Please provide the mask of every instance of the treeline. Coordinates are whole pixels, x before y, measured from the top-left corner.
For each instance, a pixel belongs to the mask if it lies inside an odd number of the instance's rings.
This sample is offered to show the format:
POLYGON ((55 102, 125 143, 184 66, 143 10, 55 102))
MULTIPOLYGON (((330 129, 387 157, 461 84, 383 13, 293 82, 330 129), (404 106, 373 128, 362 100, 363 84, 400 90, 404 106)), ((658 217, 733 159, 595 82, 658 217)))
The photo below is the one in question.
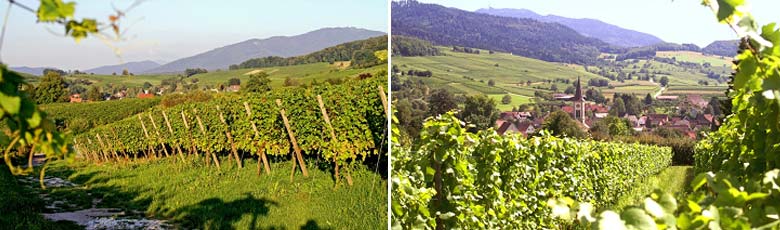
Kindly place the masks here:
POLYGON ((394 34, 411 36, 431 42, 436 45, 469 47, 488 50, 504 52, 547 61, 583 64, 596 63, 601 52, 617 53, 623 50, 611 46, 597 39, 586 37, 567 27, 554 23, 545 23, 530 19, 521 19, 488 15, 435 5, 408 1, 409 2, 392 2, 392 30, 394 34))
POLYGON ((480 54, 480 50, 478 49, 474 49, 467 47, 463 47, 453 46, 453 47, 452 51, 457 52, 467 53, 474 54, 480 54))
POLYGON ((436 56, 441 55, 440 51, 436 47, 435 48, 431 42, 411 37, 404 36, 394 35, 391 42, 392 55, 405 56, 436 56))
POLYGON ((324 62, 350 61, 352 67, 361 68, 381 64, 383 61, 376 57, 375 52, 387 49, 387 36, 380 36, 363 40, 350 42, 331 47, 306 55, 286 58, 275 56, 251 59, 236 65, 230 65, 228 69, 257 68, 280 66, 285 66, 324 62))

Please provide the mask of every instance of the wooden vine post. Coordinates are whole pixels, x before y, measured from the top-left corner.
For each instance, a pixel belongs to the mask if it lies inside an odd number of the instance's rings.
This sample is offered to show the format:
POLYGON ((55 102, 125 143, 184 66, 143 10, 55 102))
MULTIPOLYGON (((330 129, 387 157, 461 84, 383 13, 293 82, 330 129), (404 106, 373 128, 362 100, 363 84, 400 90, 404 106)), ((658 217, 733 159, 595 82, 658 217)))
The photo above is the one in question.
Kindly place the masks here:
POLYGON ((166 156, 166 157, 170 157, 170 155, 167 149, 162 140, 162 139, 161 135, 159 131, 159 127, 156 124, 151 113, 149 113, 148 116, 149 117, 157 135, 158 139, 159 141, 160 139, 160 144, 163 149, 166 156))
POLYGON ((293 170, 291 174, 291 181, 292 181, 294 174, 296 156, 297 154, 297 159, 303 173, 304 177, 308 177, 308 172, 305 163, 302 158, 301 151, 297 143, 297 141, 287 119, 285 110, 282 107, 281 100, 276 98, 276 103, 280 110, 280 113, 283 119, 283 121, 289 137, 292 143, 295 152, 293 155, 293 170))
MULTIPOLYGON (((105 157, 102 155, 100 150, 98 150, 97 153, 94 153, 96 161, 97 162, 99 162, 101 160, 101 156, 105 157)), ((89 144, 92 145, 93 143, 90 138, 86 137, 88 138, 86 138, 89 144)))
POLYGON ((104 134, 104 135, 102 136, 106 138, 106 142, 105 142, 107 147, 114 156, 116 161, 118 162, 120 159, 119 155, 118 154, 114 145, 110 139, 110 137, 104 134))
MULTIPOLYGON (((193 110, 197 122, 202 135, 205 137, 206 135, 205 129, 202 123, 202 121, 197 113, 197 110, 193 110)), ((219 161, 216 155, 217 154, 212 153, 208 147, 206 147, 206 154, 211 156, 213 159, 215 163, 219 170, 221 168, 220 165, 219 161)))
MULTIPOLYGON (((258 156, 259 156, 257 173, 260 174, 260 167, 261 161, 264 166, 265 172, 270 175, 270 166, 267 159, 264 148, 265 148, 265 143, 263 143, 261 147, 256 140, 255 145, 258 147, 258 156)), ((260 134, 258 130, 255 122, 252 118, 252 114, 251 109, 248 103, 244 102, 243 104, 246 110, 246 112, 252 126, 255 136, 256 139, 260 139, 260 134)))
MULTIPOLYGON (((162 111, 163 117, 171 137, 174 137, 175 135, 172 129, 172 127, 166 114, 165 111, 162 111)), ((184 157, 183 152, 180 147, 179 142, 178 144, 177 138, 174 138, 174 144, 179 154, 180 158, 182 161, 182 162, 186 161, 184 157)))
MULTIPOLYGON (((330 132, 331 138, 329 142, 334 144, 337 140, 334 129, 331 123, 327 112, 324 106, 324 104, 321 95, 317 95, 317 99, 321 112, 330 132)), ((335 173, 336 183, 338 186, 339 180, 340 182, 339 168, 339 164, 337 158, 339 153, 334 151, 334 155, 335 173)), ((354 183, 352 183, 351 175, 350 177, 348 173, 347 175, 347 179, 350 186, 354 183)))
POLYGON ((386 94, 385 94, 384 90, 381 85, 377 87, 378 88, 380 96, 383 106, 385 113, 386 119, 390 120, 390 111, 389 111, 387 103, 388 103, 386 94))
POLYGON ((107 151, 105 146, 101 139, 99 134, 95 134, 96 137, 102 150, 103 154, 104 157, 106 162, 110 161, 109 160, 107 155, 109 155, 108 151, 107 151))
POLYGON ((236 147, 231 134, 230 129, 227 123, 219 106, 217 106, 217 110, 219 111, 219 114, 221 122, 225 125, 225 132, 231 147, 232 154, 234 158, 237 162, 237 164, 239 168, 243 168, 241 160, 239 158, 236 147))
MULTIPOLYGON (((138 114, 138 118, 140 122, 145 136, 147 141, 150 142, 152 142, 147 129, 140 114, 138 114)), ((151 151, 153 155, 152 156, 156 157, 157 154, 153 146, 150 145, 149 148, 151 151)), ((150 157, 148 154, 147 157, 150 157)))
MULTIPOLYGON (((126 148, 122 142, 118 137, 117 133, 113 127, 110 127, 111 130, 114 138, 118 144, 121 151, 124 156, 125 160, 129 160, 129 156, 126 151, 126 148)), ((134 159, 135 161, 135 156, 134 159)))
POLYGON ((189 154, 191 155, 194 153, 195 149, 194 142, 192 136, 192 135, 186 116, 185 112, 182 109, 181 114, 182 118, 188 137, 190 144, 189 154))

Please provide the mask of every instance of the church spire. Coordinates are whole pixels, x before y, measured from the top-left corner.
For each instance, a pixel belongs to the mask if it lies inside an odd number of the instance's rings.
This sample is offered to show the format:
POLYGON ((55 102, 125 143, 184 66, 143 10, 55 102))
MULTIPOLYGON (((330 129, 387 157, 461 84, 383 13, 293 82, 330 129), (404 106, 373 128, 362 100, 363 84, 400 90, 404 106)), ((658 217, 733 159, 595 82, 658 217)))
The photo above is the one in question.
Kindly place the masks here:
POLYGON ((582 89, 581 85, 580 76, 578 76, 576 89, 574 97, 571 99, 574 101, 585 101, 585 100, 582 94, 582 89))

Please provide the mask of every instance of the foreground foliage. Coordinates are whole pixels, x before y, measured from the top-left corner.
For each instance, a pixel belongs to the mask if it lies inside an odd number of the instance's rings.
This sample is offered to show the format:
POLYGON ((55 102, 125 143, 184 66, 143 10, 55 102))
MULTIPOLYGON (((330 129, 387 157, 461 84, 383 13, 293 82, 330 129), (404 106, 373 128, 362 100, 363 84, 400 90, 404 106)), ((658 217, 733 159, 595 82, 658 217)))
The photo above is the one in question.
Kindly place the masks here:
MULTIPOLYGON (((550 211, 544 203, 550 198, 566 196, 595 203, 598 208, 613 204, 617 198, 631 190, 633 184, 643 178, 657 173, 670 165, 672 154, 670 148, 641 145, 578 140, 567 138, 558 138, 544 132, 538 136, 526 139, 519 135, 501 136, 491 129, 474 134, 466 131, 466 127, 451 112, 425 122, 421 136, 421 145, 417 150, 395 144, 393 148, 393 179, 392 204, 394 228, 462 228, 471 229, 514 228, 518 229, 541 228, 551 228, 561 223, 550 217, 550 211)), ((397 129, 394 129, 394 143, 397 143, 397 129)))
POLYGON ((603 212, 597 216, 592 216, 590 204, 574 202, 570 199, 551 200, 550 204, 556 215, 588 224, 597 229, 780 229, 780 147, 780 32, 773 23, 759 29, 749 13, 740 11, 745 1, 703 1, 704 5, 711 7, 721 22, 728 24, 742 38, 741 51, 736 57, 736 72, 732 79, 728 95, 731 99, 731 113, 720 128, 697 145, 695 151, 695 171, 700 172, 691 184, 693 193, 684 200, 679 202, 670 195, 657 192, 646 198, 639 207, 626 210, 620 214, 610 211, 603 212))

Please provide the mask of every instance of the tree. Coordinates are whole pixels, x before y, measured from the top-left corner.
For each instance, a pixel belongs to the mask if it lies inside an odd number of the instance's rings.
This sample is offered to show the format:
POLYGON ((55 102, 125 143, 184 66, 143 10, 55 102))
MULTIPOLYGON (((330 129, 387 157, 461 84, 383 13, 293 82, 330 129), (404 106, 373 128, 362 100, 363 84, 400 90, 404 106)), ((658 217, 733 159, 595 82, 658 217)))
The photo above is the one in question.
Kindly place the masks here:
POLYGON ((556 92, 557 92, 558 88, 557 89, 557 85, 553 84, 550 88, 551 91, 556 92))
POLYGON ((491 78, 488 82, 488 85, 491 86, 495 86, 495 81, 492 79, 491 78))
POLYGON ((81 85, 71 85, 69 88, 69 93, 72 94, 82 94, 88 90, 81 85))
POLYGON ((42 78, 40 83, 36 88, 34 98, 38 104, 44 104, 58 102, 65 102, 68 100, 69 92, 66 87, 66 84, 64 80, 60 75, 60 74, 54 71, 50 71, 42 78))
POLYGON ((496 104, 494 100, 484 95, 478 95, 474 96, 470 96, 466 97, 465 103, 463 111, 460 115, 462 120, 470 124, 474 124, 474 127, 469 128, 469 131, 474 132, 492 127, 493 127, 495 122, 498 118, 499 112, 496 108, 496 104))
POLYGON ((152 84, 148 82, 144 82, 143 85, 143 89, 148 89, 152 87, 153 86, 152 84))
POLYGON ((129 72, 128 69, 123 69, 122 74, 123 76, 127 76, 131 74, 129 72))
POLYGON ((512 100, 512 97, 508 94, 504 96, 503 95, 501 102, 501 103, 507 105, 505 104, 510 104, 512 100))
POLYGON ((586 137, 586 133, 581 129, 577 121, 576 121, 567 113, 563 111, 559 110, 551 113, 545 120, 542 128, 550 131, 552 135, 557 136, 565 136, 577 138, 582 138, 586 137))
POLYGON ((615 96, 615 97, 612 108, 610 109, 609 114, 615 116, 621 117, 625 114, 626 110, 626 108, 622 98, 615 96))
MULTIPOLYGON (((238 78, 230 78, 227 85, 229 86, 236 85, 240 85, 241 83, 240 79, 238 78)), ((251 77, 250 78, 251 80, 251 77)))
POLYGON ((93 85, 87 90, 86 95, 87 100, 94 101, 98 101, 102 100, 102 94, 100 90, 97 85, 93 85))
POLYGON ((567 94, 574 94, 576 90, 573 86, 569 86, 565 89, 564 93, 567 94))
MULTIPOLYGON (((270 80, 267 73, 263 72, 258 72, 250 75, 249 80, 241 90, 244 92, 248 92, 257 93, 267 92, 271 90, 270 84, 270 80)), ((231 78, 229 84, 234 86, 234 83, 240 84, 240 80, 237 78, 231 78)))
POLYGON ((650 94, 649 92, 644 99, 644 104, 647 105, 651 105, 653 102, 653 98, 650 94))
POLYGON ((448 91, 444 89, 436 89, 430 96, 428 100, 429 104, 428 116, 436 116, 440 114, 443 114, 447 112, 457 108, 457 103, 456 103, 453 95, 448 91))
POLYGON ((667 87, 669 82, 669 78, 667 76, 663 76, 660 80, 660 83, 663 87, 667 87))

